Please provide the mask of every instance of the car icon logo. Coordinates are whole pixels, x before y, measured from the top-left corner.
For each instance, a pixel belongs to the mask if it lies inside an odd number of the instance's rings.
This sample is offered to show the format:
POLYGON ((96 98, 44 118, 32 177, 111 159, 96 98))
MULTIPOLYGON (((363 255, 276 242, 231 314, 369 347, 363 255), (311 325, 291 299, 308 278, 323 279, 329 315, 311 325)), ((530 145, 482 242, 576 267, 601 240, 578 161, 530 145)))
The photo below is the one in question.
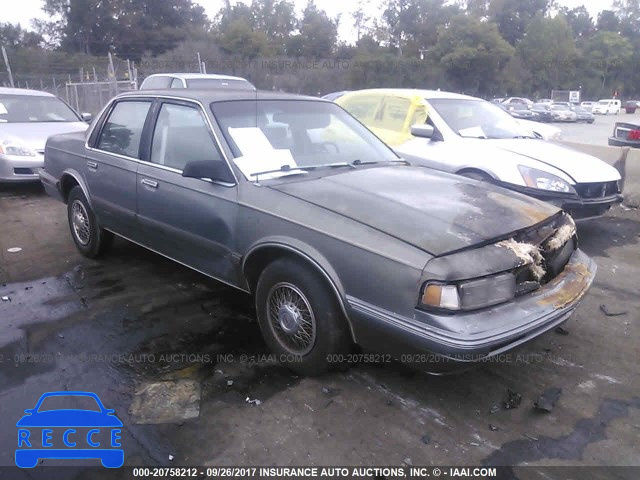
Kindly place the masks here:
POLYGON ((105 468, 120 468, 124 462, 124 452, 120 444, 122 422, 114 415, 114 410, 105 408, 98 396, 93 392, 71 391, 47 392, 42 395, 34 408, 25 410, 25 415, 15 424, 18 428, 18 447, 15 452, 15 464, 21 468, 34 468, 40 459, 99 459, 105 468), (74 403, 90 408, 65 408, 74 403), (53 405, 59 408, 48 408, 53 405))

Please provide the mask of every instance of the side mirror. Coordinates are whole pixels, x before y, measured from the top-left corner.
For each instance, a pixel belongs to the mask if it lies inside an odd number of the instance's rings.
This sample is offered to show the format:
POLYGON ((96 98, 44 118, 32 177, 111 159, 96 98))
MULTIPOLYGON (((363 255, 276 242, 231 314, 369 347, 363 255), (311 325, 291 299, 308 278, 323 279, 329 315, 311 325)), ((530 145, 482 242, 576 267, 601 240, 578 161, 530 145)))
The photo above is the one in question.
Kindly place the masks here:
POLYGON ((210 161, 196 161, 187 163, 183 170, 182 175, 183 177, 196 178, 200 179, 204 178, 227 183, 235 183, 235 179, 232 174, 226 162, 222 160, 214 161, 208 160, 210 161))
POLYGON ((81 114, 81 116, 82 120, 88 123, 92 120, 92 114, 90 113, 85 112, 81 114))
POLYGON ((423 138, 432 138, 434 134, 434 127, 430 125, 424 124, 415 124, 411 126, 411 134, 416 137, 423 138))

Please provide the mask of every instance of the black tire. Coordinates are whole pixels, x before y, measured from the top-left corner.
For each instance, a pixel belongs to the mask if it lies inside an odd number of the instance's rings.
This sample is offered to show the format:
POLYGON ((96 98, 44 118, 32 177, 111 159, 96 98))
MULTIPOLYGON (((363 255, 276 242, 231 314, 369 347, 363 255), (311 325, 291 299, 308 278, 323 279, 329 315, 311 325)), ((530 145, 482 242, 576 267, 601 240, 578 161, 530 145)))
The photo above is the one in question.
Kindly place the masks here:
POLYGON ((290 258, 283 258, 275 261, 267 266, 260 276, 255 293, 258 322, 264 338, 269 348, 277 355, 280 362, 295 372, 309 376, 319 375, 333 369, 342 369, 341 356, 348 354, 351 346, 351 340, 347 324, 335 294, 326 282, 314 271, 303 263, 290 258), (271 313, 279 304, 282 314, 271 313), (292 295, 287 301, 286 294, 292 295), (298 341, 303 345, 294 345, 298 341), (297 341, 295 335, 300 335, 297 341))
POLYGON ((468 178, 469 178, 480 181, 490 182, 493 180, 492 179, 489 175, 482 172, 476 171, 464 171, 460 173, 459 174, 468 178))
POLYGON ((69 194, 67 205, 69 226, 72 238, 81 254, 89 258, 95 258, 105 253, 112 244, 114 237, 112 233, 101 228, 98 223, 97 219, 86 198, 80 186, 74 186, 69 194))

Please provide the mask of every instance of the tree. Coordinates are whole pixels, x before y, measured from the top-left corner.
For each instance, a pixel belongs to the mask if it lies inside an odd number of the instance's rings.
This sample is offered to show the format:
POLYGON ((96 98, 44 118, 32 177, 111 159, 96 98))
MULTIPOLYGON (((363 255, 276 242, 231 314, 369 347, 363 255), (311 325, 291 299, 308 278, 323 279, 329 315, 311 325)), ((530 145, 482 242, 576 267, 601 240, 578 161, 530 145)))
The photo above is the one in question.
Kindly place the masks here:
POLYGON ((620 28, 620 23, 614 11, 610 10, 604 10, 599 13, 596 28, 599 31, 603 31, 618 32, 620 28))
POLYGON ((312 58, 327 58, 331 55, 336 45, 337 37, 337 27, 335 22, 329 18, 324 10, 318 9, 313 0, 309 0, 303 14, 298 26, 299 34, 291 37, 287 47, 287 54, 294 56, 298 56, 312 58))
POLYGON ((489 19, 497 24, 499 32, 505 40, 514 45, 523 37, 531 20, 539 13, 545 15, 549 7, 549 0, 491 0, 489 7, 489 19))
POLYGON ((530 75, 530 83, 529 88, 534 91, 542 92, 554 89, 576 87, 574 84, 576 63, 578 54, 573 37, 573 33, 562 14, 552 18, 546 18, 540 13, 531 21, 524 37, 519 43, 516 49, 517 55, 528 68, 530 75))
POLYGON ((283 0, 253 0, 250 9, 253 19, 253 25, 256 30, 263 32, 276 49, 278 53, 284 53, 287 41, 295 28, 296 20, 294 6, 291 1, 283 0))
POLYGON ((172 48, 188 37, 191 30, 203 31, 207 23, 203 8, 194 4, 191 0, 173 0, 169 2, 161 0, 44 0, 43 10, 55 19, 49 23, 60 32, 60 46, 64 51, 101 55, 113 50, 128 58, 139 59, 146 50, 157 54, 172 48))
POLYGON ((501 71, 515 50, 501 37, 495 24, 481 21, 475 18, 461 14, 454 17, 449 25, 442 28, 437 42, 431 54, 441 64, 448 76, 454 88, 474 92, 490 92, 494 90, 500 79, 501 71))
POLYGON ((586 52, 588 53, 589 65, 594 73, 598 75, 601 80, 601 84, 603 89, 609 85, 612 89, 619 87, 615 82, 619 79, 623 71, 631 62, 633 54, 633 48, 631 42, 627 39, 615 33, 607 31, 600 31, 587 43, 586 52))
POLYGON ((573 36, 576 41, 584 39, 589 37, 595 33, 595 26, 589 13, 585 6, 580 6, 569 10, 567 7, 561 7, 559 13, 563 16, 573 32, 573 36))
POLYGON ((6 48, 29 47, 38 47, 43 40, 42 36, 40 34, 22 29, 21 24, 0 23, 0 45, 5 46, 6 48))

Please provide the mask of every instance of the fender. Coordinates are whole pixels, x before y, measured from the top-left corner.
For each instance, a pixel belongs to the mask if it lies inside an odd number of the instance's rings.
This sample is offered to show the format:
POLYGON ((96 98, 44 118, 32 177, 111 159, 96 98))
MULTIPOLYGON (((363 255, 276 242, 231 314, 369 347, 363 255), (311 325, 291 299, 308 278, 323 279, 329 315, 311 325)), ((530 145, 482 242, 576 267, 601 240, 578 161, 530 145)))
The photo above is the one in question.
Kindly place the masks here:
POLYGON ((346 308, 345 299, 346 295, 342 284, 337 273, 333 268, 330 263, 318 250, 302 241, 288 237, 272 236, 260 240, 249 247, 242 260, 241 269, 244 278, 246 279, 245 269, 248 261, 252 255, 265 248, 273 247, 283 249, 300 256, 312 264, 316 269, 328 282, 336 295, 341 309, 347 321, 352 338, 355 343, 356 339, 352 324, 346 308))
POLYGON ((61 187, 62 179, 66 176, 70 176, 74 178, 82 190, 88 203, 92 208, 92 200, 89 194, 89 190, 87 185, 82 175, 74 169, 68 168, 63 171, 61 176, 59 182, 58 182, 61 193, 62 193, 61 187))

